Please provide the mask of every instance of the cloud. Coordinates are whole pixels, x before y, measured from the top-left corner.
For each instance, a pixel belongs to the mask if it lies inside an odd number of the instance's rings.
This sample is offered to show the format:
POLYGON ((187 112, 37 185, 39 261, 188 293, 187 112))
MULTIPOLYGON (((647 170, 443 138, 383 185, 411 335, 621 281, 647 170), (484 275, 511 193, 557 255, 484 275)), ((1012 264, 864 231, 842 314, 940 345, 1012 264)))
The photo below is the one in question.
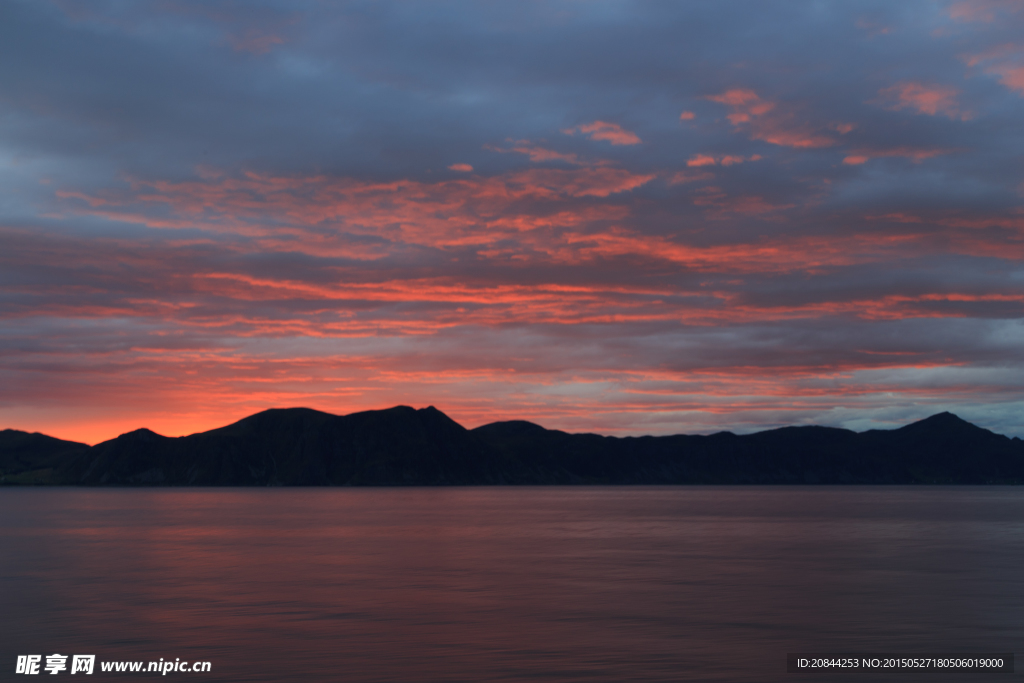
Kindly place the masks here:
POLYGON ((709 172, 699 172, 679 171, 670 176, 667 182, 671 185, 685 184, 695 182, 713 179, 715 175, 709 172))
POLYGON ((265 34, 255 30, 249 30, 240 35, 229 35, 228 40, 234 50, 258 55, 270 52, 274 45, 279 45, 284 43, 283 37, 271 34, 265 34))
POLYGON ((800 120, 797 109, 793 107, 762 99, 754 90, 737 88, 706 98, 711 101, 728 106, 732 111, 726 116, 734 126, 748 131, 751 139, 762 140, 771 144, 801 149, 827 147, 836 143, 834 139, 818 130, 815 126, 806 121, 800 120))
POLYGON ((576 153, 564 153, 542 147, 527 140, 515 141, 509 150, 490 145, 485 145, 485 149, 496 152, 503 153, 513 152, 526 155, 534 162, 560 161, 575 165, 602 165, 606 162, 589 162, 581 160, 576 153))
POLYGON ((1000 82, 1009 89, 1017 91, 1024 96, 1024 66, 1009 64, 999 64, 991 67, 986 72, 1000 75, 1000 82))
POLYGON ((1006 43, 977 54, 971 55, 964 58, 969 67, 983 66, 983 73, 997 75, 1001 84, 1011 91, 1016 91, 1024 96, 1024 45, 1006 43))
POLYGON ((330 242, 320 233, 308 235, 309 227, 330 226, 350 234, 375 235, 402 242, 439 246, 488 242, 507 229, 517 232, 533 225, 546 226, 554 206, 585 213, 577 201, 587 198, 604 199, 639 188, 655 178, 656 174, 638 174, 608 166, 570 169, 529 169, 492 177, 481 177, 425 183, 407 180, 381 183, 323 176, 286 177, 250 172, 240 177, 213 176, 197 181, 131 180, 130 190, 101 196, 66 190, 55 191, 70 211, 130 223, 177 229, 197 228, 220 233, 240 234, 265 241, 267 248, 309 249, 320 254, 330 242), (493 226, 498 233, 482 233, 480 227, 493 226))
POLYGON ((615 146, 640 144, 642 140, 634 133, 624 130, 617 124, 599 121, 594 122, 563 130, 562 132, 568 135, 573 135, 577 132, 581 132, 594 140, 608 141, 615 146))
POLYGON ((829 125, 829 128, 835 130, 841 134, 841 135, 845 135, 857 128, 857 124, 845 122, 841 122, 839 123, 834 123, 829 125))
POLYGON ((459 172, 471 172, 474 170, 472 165, 463 163, 457 163, 448 166, 448 169, 459 172))
POLYGON ((696 206, 705 207, 711 210, 708 215, 717 218, 722 218, 732 214, 757 215, 768 214, 792 208, 795 204, 775 204, 767 200, 763 196, 749 195, 734 196, 729 194, 720 187, 708 186, 696 191, 693 201, 696 206))
POLYGON ((937 148, 916 148, 905 146, 885 149, 875 149, 863 148, 850 150, 843 160, 844 165, 861 165, 874 158, 882 158, 897 157, 906 158, 916 163, 942 155, 953 153, 956 150, 937 148))
POLYGON ((680 114, 679 119, 683 121, 690 121, 695 119, 696 117, 695 113, 691 111, 684 111, 680 114))
POLYGON ((905 81, 878 91, 878 99, 873 101, 891 110, 910 109, 922 114, 932 115, 943 114, 952 119, 969 120, 974 115, 970 112, 962 110, 958 102, 959 90, 950 86, 930 85, 917 82, 905 81))
POLYGON ((868 19, 860 18, 855 23, 856 27, 865 31, 871 36, 886 35, 892 33, 892 27, 890 26, 882 25, 868 19))
POLYGON ((965 22, 985 22, 990 23, 995 21, 999 14, 1012 14, 1021 11, 1021 3, 1017 0, 961 0, 950 5, 948 11, 951 18, 965 22))
POLYGON ((718 95, 706 97, 711 101, 726 105, 734 110, 726 117, 735 125, 748 122, 754 117, 762 116, 775 108, 775 103, 762 100, 752 89, 732 89, 718 95))
POLYGON ((687 162, 687 166, 695 167, 711 165, 715 165, 717 162, 715 158, 711 156, 702 154, 698 154, 690 158, 687 162))
POLYGON ((739 155, 729 155, 715 156, 703 154, 696 154, 687 161, 687 167, 696 167, 714 165, 730 166, 748 161, 759 161, 762 157, 756 154, 748 157, 744 157, 739 155))

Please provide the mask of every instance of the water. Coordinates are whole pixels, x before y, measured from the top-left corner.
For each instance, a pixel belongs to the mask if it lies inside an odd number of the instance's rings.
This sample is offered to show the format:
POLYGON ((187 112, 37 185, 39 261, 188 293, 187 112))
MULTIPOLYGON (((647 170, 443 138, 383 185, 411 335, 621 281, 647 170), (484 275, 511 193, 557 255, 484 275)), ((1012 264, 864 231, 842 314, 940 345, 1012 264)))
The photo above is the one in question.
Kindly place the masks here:
MULTIPOLYGON (((167 674, 196 681, 798 681, 979 680, 978 674, 786 674, 785 655, 792 651, 1020 652, 1024 636, 1024 488, 782 487, 561 487, 541 488, 283 489, 0 489, 0 678, 30 680, 13 674, 17 654, 96 654, 98 660, 204 660, 212 663, 211 673, 167 674)), ((95 680, 135 680, 155 676, 97 672, 95 680)))

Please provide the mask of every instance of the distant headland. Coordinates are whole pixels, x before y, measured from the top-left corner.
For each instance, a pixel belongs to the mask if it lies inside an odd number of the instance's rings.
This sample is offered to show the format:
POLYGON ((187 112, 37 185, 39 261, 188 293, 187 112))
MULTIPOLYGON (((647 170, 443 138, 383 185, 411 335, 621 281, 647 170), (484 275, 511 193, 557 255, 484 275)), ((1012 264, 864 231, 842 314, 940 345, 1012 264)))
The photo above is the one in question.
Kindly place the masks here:
POLYGON ((744 435, 732 434, 614 437, 549 430, 526 421, 496 422, 469 431, 435 408, 398 407, 339 416, 304 408, 265 410, 226 427, 183 437, 165 437, 143 428, 93 446, 10 429, 0 432, 0 485, 155 486, 343 486, 715 484, 1024 484, 1024 441, 996 434, 945 412, 897 429, 860 432, 828 427, 788 427, 744 435))

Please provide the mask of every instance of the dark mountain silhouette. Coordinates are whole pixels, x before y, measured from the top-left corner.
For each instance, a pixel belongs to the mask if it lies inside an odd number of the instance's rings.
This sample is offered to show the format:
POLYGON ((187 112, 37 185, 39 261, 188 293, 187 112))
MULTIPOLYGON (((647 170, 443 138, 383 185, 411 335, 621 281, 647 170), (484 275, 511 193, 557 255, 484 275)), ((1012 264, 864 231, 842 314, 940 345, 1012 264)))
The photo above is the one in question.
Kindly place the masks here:
POLYGON ((38 433, 29 433, 10 429, 0 430, 0 483, 21 484, 51 483, 54 476, 54 469, 87 452, 90 448, 86 444, 62 440, 38 433))
POLYGON ((495 456, 485 443, 433 407, 417 410, 402 406, 390 409, 338 416, 303 408, 267 410, 222 428, 181 438, 164 437, 147 430, 138 430, 92 447, 88 453, 71 461, 61 472, 63 482, 106 485, 436 485, 505 483, 512 473, 502 456, 495 456))
POLYGON ((549 430, 525 421, 498 422, 469 431, 433 407, 418 410, 403 406, 340 416, 303 408, 266 410, 223 428, 172 439, 143 428, 93 446, 10 430, 0 431, 0 482, 11 484, 53 484, 126 486, 407 485, 592 484, 1024 484, 1024 443, 978 427, 946 412, 894 430, 853 431, 823 427, 787 427, 747 435, 721 434, 620 438, 549 430))

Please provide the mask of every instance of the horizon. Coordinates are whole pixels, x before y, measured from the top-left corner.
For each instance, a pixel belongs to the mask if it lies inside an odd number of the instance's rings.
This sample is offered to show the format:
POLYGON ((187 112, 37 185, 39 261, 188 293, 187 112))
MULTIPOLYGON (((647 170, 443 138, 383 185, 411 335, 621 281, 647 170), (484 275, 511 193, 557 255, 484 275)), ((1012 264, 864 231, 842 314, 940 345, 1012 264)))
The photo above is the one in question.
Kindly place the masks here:
MULTIPOLYGON (((130 434, 141 431, 147 431, 166 438, 183 438, 230 426, 258 414, 274 411, 307 410, 337 417, 344 417, 364 412, 379 412, 402 408, 407 408, 417 411, 433 408, 447 417, 453 419, 443 411, 432 405, 421 408, 405 405, 395 405, 387 408, 373 409, 344 414, 337 414, 301 406, 267 408, 222 425, 206 430, 184 434, 169 435, 141 426, 103 440, 94 442, 81 442, 91 447, 130 434)), ((696 433, 681 433, 656 435, 646 434, 628 434, 622 435, 597 432, 567 432, 573 434, 588 433, 617 438, 651 436, 708 436, 721 433, 732 433, 740 436, 793 427, 821 427, 839 429, 845 428, 830 425, 810 424, 784 424, 743 431, 720 430, 696 433)), ((875 427, 870 429, 882 429, 886 431, 897 429, 945 415, 949 415, 957 420, 978 426, 949 411, 943 411, 925 417, 890 427, 882 428, 875 427)), ((479 425, 470 426, 454 421, 469 431, 490 424, 519 421, 524 420, 512 419, 510 420, 497 420, 479 425)), ((29 432, 8 427, 7 429, 59 438, 52 434, 44 434, 40 432, 29 432)), ((555 429, 533 421, 526 421, 548 430, 555 429)), ((992 433, 1009 438, 1020 438, 994 432, 992 433)), ((858 434, 870 430, 849 430, 858 434)), ((68 441, 76 441, 73 439, 62 439, 68 441)))
POLYGON ((946 411, 1001 435, 1024 437, 1024 238, 1024 4, 1003 0, 819 3, 672 4, 557 1, 518 5, 282 2, 215 6, 193 0, 127 4, 104 0, 91 4, 15 2, 0 6, 0 177, 6 190, 0 215, 0 425, 94 445, 138 426, 172 437, 206 431, 283 403, 344 415, 389 405, 434 405, 463 426, 518 419, 565 431, 621 436, 764 431, 784 424, 886 430, 946 411))

